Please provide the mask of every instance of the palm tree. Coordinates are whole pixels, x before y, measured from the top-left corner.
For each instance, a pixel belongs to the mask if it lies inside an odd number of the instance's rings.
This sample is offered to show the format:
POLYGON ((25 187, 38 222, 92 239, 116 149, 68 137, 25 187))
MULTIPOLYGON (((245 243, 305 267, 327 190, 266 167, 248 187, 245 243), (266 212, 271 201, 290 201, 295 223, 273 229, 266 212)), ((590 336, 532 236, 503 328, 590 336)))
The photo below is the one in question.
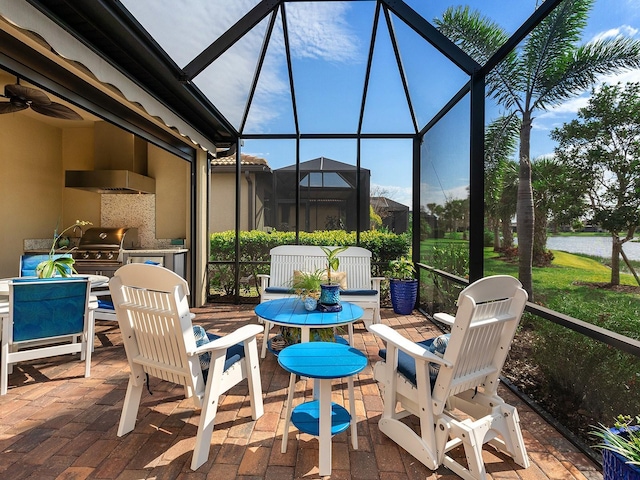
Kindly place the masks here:
POLYGON ((517 136, 519 129, 519 120, 514 114, 507 116, 501 116, 488 125, 485 132, 485 147, 484 151, 485 165, 485 209, 488 223, 493 233, 494 239, 494 250, 500 250, 500 229, 502 225, 503 238, 509 248, 512 242, 512 236, 505 237, 505 226, 503 220, 505 215, 508 215, 507 228, 510 228, 510 219, 515 213, 515 207, 513 212, 505 212, 503 199, 510 182, 509 174, 510 158, 515 154, 517 146, 517 136))
MULTIPOLYGON (((517 209, 517 224, 519 259, 519 279, 533 301, 532 277, 534 218, 534 206, 531 182, 530 140, 534 112, 559 105, 573 96, 589 89, 595 82, 598 75, 617 72, 621 70, 640 67, 640 42, 621 36, 593 41, 583 45, 578 45, 594 0, 565 0, 556 7, 527 37, 520 48, 512 52, 486 76, 487 93, 509 112, 517 113, 520 119, 519 178, 517 209)), ((479 63, 484 64, 508 38, 508 33, 497 24, 468 7, 451 7, 445 11, 441 19, 434 19, 437 27, 479 63)))
POLYGON ((534 266, 548 266, 552 259, 546 248, 549 221, 555 222, 556 226, 558 222, 568 223, 582 215, 585 210, 585 204, 583 199, 584 189, 581 184, 568 181, 568 167, 559 162, 553 157, 540 157, 532 162, 532 186, 534 194, 535 211, 534 254, 534 266))

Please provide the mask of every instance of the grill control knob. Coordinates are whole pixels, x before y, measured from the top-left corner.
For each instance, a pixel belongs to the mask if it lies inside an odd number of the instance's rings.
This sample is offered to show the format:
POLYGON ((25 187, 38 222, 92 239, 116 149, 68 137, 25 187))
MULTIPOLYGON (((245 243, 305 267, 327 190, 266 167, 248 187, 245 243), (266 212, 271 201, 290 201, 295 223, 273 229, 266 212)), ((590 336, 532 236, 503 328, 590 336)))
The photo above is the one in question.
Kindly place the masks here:
POLYGON ((106 257, 108 260, 112 260, 114 257, 114 253, 112 252, 108 252, 106 256, 106 257))
POLYGON ((95 259, 100 259, 102 256, 102 252, 96 252, 94 256, 95 259))
POLYGON ((81 255, 83 259, 88 259, 90 255, 89 252, 85 252, 87 251, 81 253, 83 254, 81 255))

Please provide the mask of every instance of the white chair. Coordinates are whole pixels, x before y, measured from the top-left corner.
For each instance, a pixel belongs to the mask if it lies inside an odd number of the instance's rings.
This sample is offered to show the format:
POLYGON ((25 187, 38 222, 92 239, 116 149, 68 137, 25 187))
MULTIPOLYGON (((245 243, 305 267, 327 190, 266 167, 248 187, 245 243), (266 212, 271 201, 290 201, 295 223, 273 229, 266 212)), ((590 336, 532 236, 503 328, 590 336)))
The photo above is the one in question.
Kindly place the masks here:
POLYGON ((118 269, 109 284, 131 372, 117 435, 121 436, 133 430, 145 382, 149 375, 185 386, 185 396, 193 397, 196 408, 202 408, 191 467, 194 471, 207 460, 220 395, 246 378, 248 382, 253 420, 258 418, 264 413, 256 337, 263 329, 258 325, 246 325, 223 337, 208 334, 210 342, 197 347, 187 300, 188 288, 186 281, 178 275, 164 267, 141 264, 129 264, 118 269), (208 373, 202 369, 200 355, 209 352, 211 356, 208 373))
POLYGON ((15 279, 9 282, 9 309, 8 316, 2 323, 0 382, 0 395, 6 395, 8 387, 8 374, 12 372, 13 365, 23 361, 74 353, 81 353, 81 360, 85 361, 85 377, 90 377, 91 349, 89 341, 93 339, 93 320, 89 304, 90 282, 85 278, 65 278, 60 277, 43 279, 15 279))
POLYGON ((442 336, 415 344, 386 325, 374 324, 369 327, 372 332, 386 341, 387 349, 379 352, 384 359, 374 366, 374 377, 383 389, 384 408, 379 424, 380 430, 431 470, 444 465, 464 479, 486 479, 486 473, 482 455, 482 446, 486 443, 514 458, 515 462, 526 469, 529 465, 516 408, 507 404, 497 394, 500 374, 527 300, 527 294, 518 280, 509 276, 495 276, 484 278, 466 287, 459 295, 456 317, 444 314, 437 315, 437 319, 452 324, 451 336, 442 336), (467 465, 459 463, 447 453, 459 445, 464 447, 467 465), (419 434, 400 419, 412 414, 420 420, 419 434))

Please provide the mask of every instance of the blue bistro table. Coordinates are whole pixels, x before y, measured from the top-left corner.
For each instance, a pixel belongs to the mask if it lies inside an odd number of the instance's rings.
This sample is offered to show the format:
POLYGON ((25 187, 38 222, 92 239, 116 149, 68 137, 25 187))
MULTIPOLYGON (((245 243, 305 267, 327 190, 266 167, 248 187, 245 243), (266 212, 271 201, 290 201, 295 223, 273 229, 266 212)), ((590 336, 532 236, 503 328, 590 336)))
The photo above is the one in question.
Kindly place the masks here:
POLYGON ((357 431, 355 405, 353 386, 353 375, 363 370, 367 364, 367 357, 357 349, 344 344, 327 342, 311 342, 292 345, 282 350, 278 357, 279 364, 287 371, 291 373, 288 393, 287 406, 281 453, 286 453, 290 421, 302 432, 319 437, 319 476, 331 475, 331 437, 345 430, 351 425, 352 447, 357 450, 357 431), (319 391, 316 399, 299 405, 292 411, 296 375, 312 378, 319 380, 319 391), (343 407, 331 401, 331 383, 333 379, 346 377, 348 381, 350 412, 343 407))
POLYGON ((298 296, 267 301, 256 306, 254 310, 257 316, 265 320, 265 329, 262 346, 261 357, 265 357, 269 334, 272 324, 288 327, 301 327, 301 343, 309 342, 310 329, 317 328, 336 327, 342 325, 348 325, 349 339, 349 344, 353 345, 353 323, 362 317, 364 312, 362 308, 354 304, 345 301, 341 302, 342 310, 338 312, 307 311, 304 306, 304 302, 298 296))

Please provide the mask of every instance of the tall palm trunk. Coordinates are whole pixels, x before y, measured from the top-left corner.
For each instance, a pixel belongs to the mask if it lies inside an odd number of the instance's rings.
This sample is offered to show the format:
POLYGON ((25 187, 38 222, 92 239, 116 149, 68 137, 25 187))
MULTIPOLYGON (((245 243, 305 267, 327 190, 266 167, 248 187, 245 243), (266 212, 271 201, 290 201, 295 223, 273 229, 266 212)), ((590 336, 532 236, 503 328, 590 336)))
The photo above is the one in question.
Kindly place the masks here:
POLYGON ((519 180, 517 200, 517 226, 519 267, 518 274, 519 279, 529 296, 529 301, 533 301, 532 274, 534 219, 534 208, 531 178, 531 164, 529 156, 530 148, 530 139, 532 124, 530 111, 524 111, 520 132, 520 143, 519 180))

